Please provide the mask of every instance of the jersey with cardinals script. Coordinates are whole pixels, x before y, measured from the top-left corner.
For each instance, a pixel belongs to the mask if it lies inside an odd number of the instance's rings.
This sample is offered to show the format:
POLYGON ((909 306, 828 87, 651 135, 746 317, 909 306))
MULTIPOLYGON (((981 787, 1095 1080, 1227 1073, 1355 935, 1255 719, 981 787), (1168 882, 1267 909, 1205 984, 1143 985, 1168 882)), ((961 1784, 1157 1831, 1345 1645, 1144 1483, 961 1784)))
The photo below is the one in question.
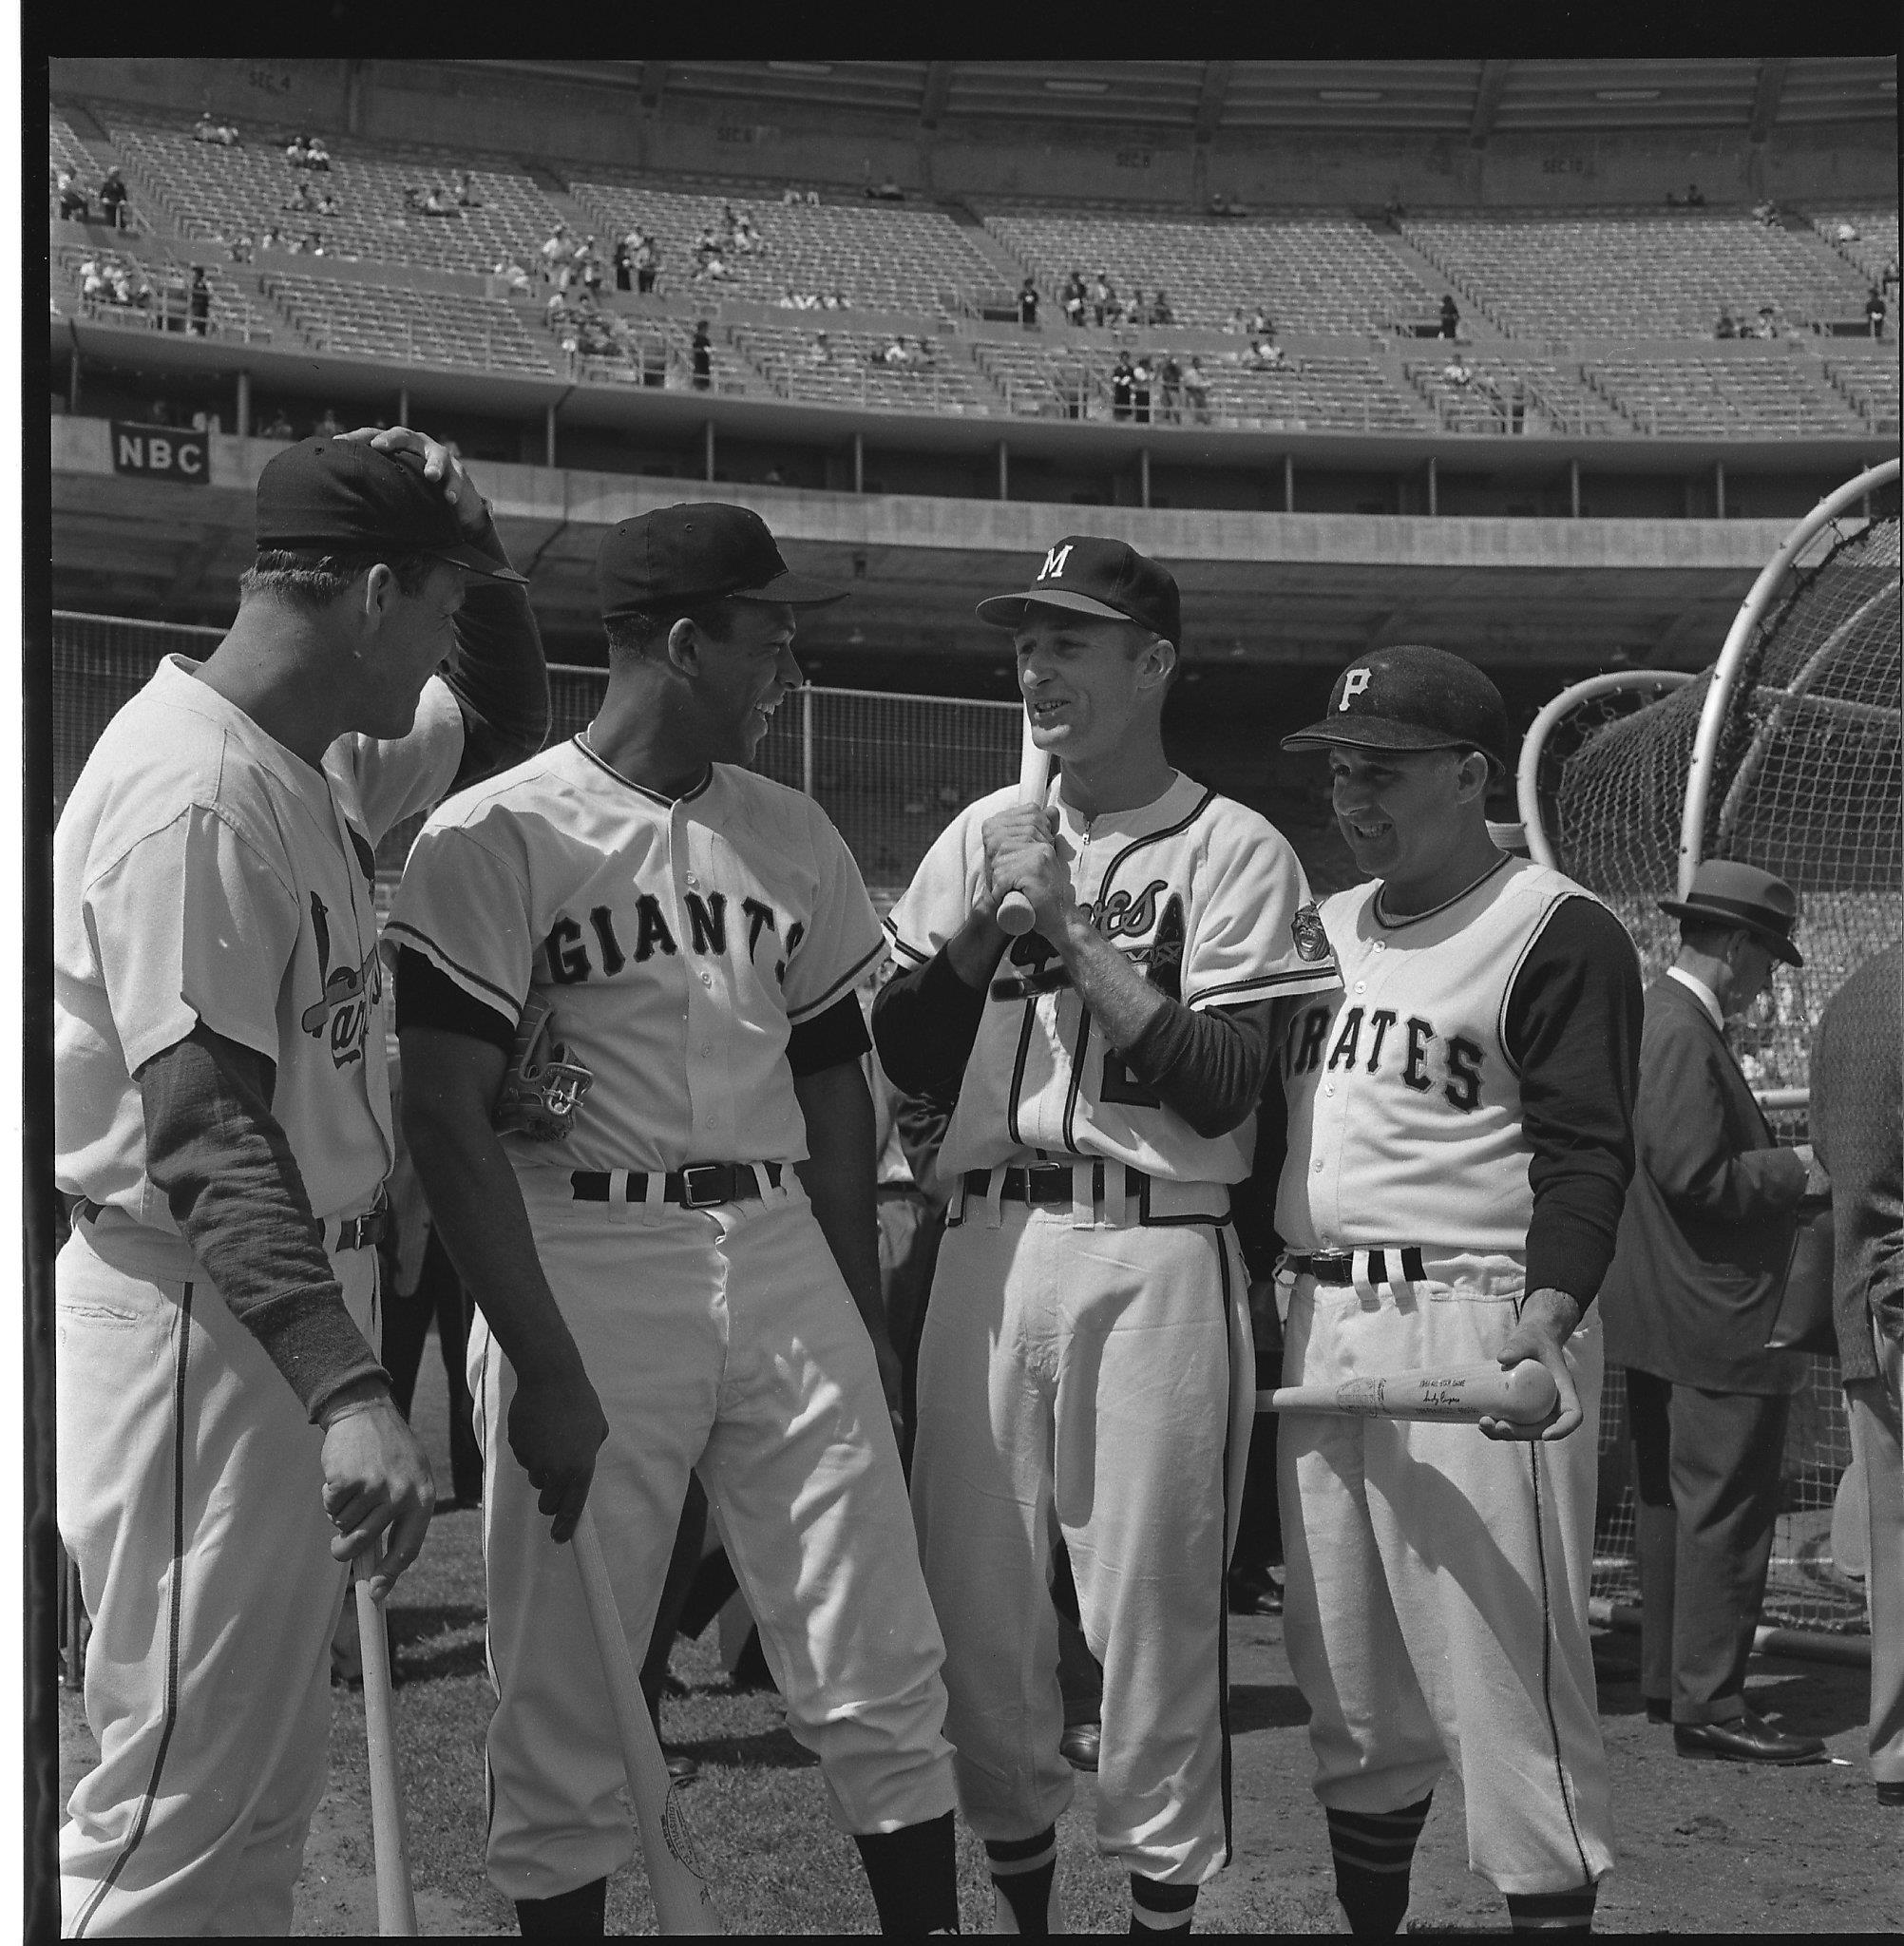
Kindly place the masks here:
MULTIPOLYGON (((1162 796, 1144 806, 1084 818, 1063 799, 1061 777, 1046 793, 1078 903, 1090 909, 1095 928, 1169 998, 1198 1011, 1328 989, 1339 977, 1300 863, 1286 840, 1259 814, 1180 773, 1162 796)), ((1115 1160, 1173 1181, 1235 1183, 1249 1173, 1254 1119, 1222 1135, 1202 1136, 1133 1076, 1085 1009, 1056 949, 1034 931, 1013 942, 996 970, 939 1163, 944 1175, 1016 1161, 1079 1156, 1115 1160)), ((965 923, 984 885, 983 824, 1017 802, 1016 790, 1003 790, 965 807, 935 843, 885 923, 902 967, 922 965, 965 923)))

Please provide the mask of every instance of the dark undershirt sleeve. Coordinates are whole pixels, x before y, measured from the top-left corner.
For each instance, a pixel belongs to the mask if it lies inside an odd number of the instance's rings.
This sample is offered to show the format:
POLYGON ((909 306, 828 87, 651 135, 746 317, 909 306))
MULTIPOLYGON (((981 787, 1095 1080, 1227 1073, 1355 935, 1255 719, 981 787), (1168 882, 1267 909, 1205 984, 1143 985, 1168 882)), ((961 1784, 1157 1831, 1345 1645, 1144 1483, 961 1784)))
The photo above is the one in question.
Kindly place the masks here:
POLYGON ((829 1068, 857 1060, 873 1046, 857 996, 850 991, 821 1013, 790 1027, 786 1058, 794 1078, 802 1078, 829 1068))
POLYGON ((1273 1224, 1279 1182, 1287 1149, 1286 1105, 1280 1061, 1269 1059, 1258 1111, 1255 1149, 1250 1174, 1231 1191, 1232 1221, 1251 1283, 1272 1278, 1283 1245, 1273 1224))
POLYGON ((271 1109, 276 1069, 268 1059, 199 1024, 188 1037, 143 1063, 136 1077, 143 1097, 149 1175, 233 1316, 252 1333, 315 1422, 325 1403, 347 1385, 388 1377, 348 1312, 295 1160, 271 1109))
POLYGON ((1122 1057, 1132 1076, 1153 1092, 1200 1136, 1212 1139, 1239 1127, 1257 1107, 1268 1063, 1273 999, 1230 1008, 1193 1009, 1169 999, 1122 1057))
POLYGON ((395 1020, 399 1035, 407 1028, 430 1028, 461 1034, 497 1046, 508 1058, 514 1051, 516 1024, 500 1011, 472 997, 418 950, 405 946, 399 950, 396 982, 395 1020))
POLYGON ((882 1066, 896 1087, 907 1094, 957 1097, 987 1001, 986 989, 967 986, 952 966, 942 947, 921 966, 894 976, 880 991, 874 1002, 872 1030, 882 1066))
MULTIPOLYGON (((457 646, 442 672, 465 719, 465 749, 452 788, 458 790, 528 757, 543 747, 550 721, 549 687, 539 628, 524 586, 467 574, 465 600, 455 620, 457 646)), ((500 565, 510 565, 491 517, 472 544, 500 565)))
POLYGON ((1633 1120, 1645 993, 1634 947, 1617 919, 1591 899, 1571 897, 1556 908, 1524 961, 1508 997, 1504 1024, 1507 1049, 1520 1069, 1524 1129, 1533 1153, 1529 1173, 1534 1205, 1527 1241, 1526 1288, 1557 1288, 1587 1307, 1596 1295, 1612 1255, 1625 1195, 1634 1164, 1633 1120))

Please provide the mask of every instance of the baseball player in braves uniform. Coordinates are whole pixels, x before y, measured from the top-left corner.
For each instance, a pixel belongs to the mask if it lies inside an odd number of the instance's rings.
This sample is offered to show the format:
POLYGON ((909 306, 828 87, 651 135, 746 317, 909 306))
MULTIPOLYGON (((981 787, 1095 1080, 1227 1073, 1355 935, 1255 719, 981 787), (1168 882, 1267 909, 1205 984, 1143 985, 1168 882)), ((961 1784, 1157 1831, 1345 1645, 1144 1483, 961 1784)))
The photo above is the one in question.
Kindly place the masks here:
POLYGON ((1610 1257, 1632 1157, 1631 1116, 1643 1002, 1634 950, 1613 915, 1566 877, 1495 849, 1483 816, 1491 769, 1509 761, 1506 712, 1493 684, 1467 661, 1431 647, 1400 646, 1366 656, 1336 680, 1325 716, 1285 746, 1328 751, 1337 824, 1368 882, 1323 901, 1321 920, 1342 974, 1335 989, 1291 1010, 1281 1047, 1289 1136, 1275 1216, 1291 1287, 1284 1380, 1310 1384, 1420 1367, 1538 1359, 1555 1379, 1561 1404, 1543 1431, 1282 1414, 1279 1453, 1290 1665, 1312 1708, 1311 1737, 1342 1902, 1357 1934, 1393 1934, 1406 1913, 1411 1858, 1435 1783, 1452 1762, 1463 1776, 1471 1867, 1504 1891, 1515 1929, 1590 1929, 1597 1881, 1611 1864, 1609 1810, 1587 1620, 1603 1350, 1590 1306, 1610 1257))
POLYGON ((838 597, 788 572, 767 526, 747 509, 704 502, 625 520, 605 538, 597 565, 612 665, 600 711, 585 732, 439 811, 416 842, 393 912, 407 1133, 446 1241, 481 1310, 469 1355, 485 1449, 489 1650, 500 1701, 489 1730, 489 1871, 528 1934, 601 1930, 605 1878, 632 1855, 620 1758, 578 1574, 561 1545, 590 1492, 634 1660, 643 1660, 692 1470, 697 1470, 797 1737, 820 1758, 835 1820, 856 1839, 887 1931, 957 1930, 951 1778, 940 1636, 919 1567, 889 1408, 899 1377, 881 1322, 871 1106, 860 1061, 870 1043, 853 988, 885 950, 876 917, 846 844, 813 801, 746 769, 780 698, 801 679, 790 650, 797 608, 838 597), (548 1009, 555 1086, 538 1091, 535 1059, 505 1079, 522 1020, 548 1009))
POLYGON ((913 1495, 927 1580, 947 1643, 948 1718, 963 1809, 989 1853, 1001 1930, 1056 1930, 1055 1822, 1071 1798, 1050 1580, 1055 1528, 1070 1552, 1085 1638, 1103 1668, 1098 1841, 1131 1872, 1133 1931, 1188 1931, 1198 1886, 1226 1863, 1229 1850, 1224 1656, 1225 1567, 1254 1394, 1245 1281, 1228 1215, 1229 1185, 1245 1177, 1278 998, 1324 990, 1336 979, 1294 851, 1260 816, 1171 769, 1158 725, 1182 639, 1177 588, 1167 571, 1119 542, 1074 535, 1050 549, 1027 590, 981 603, 981 619, 1012 631, 1033 736, 1063 768, 1040 805, 1001 791, 964 809, 936 842, 887 922, 903 969, 875 1002, 875 1034, 886 1070, 904 1089, 958 1097, 938 1165, 953 1194, 921 1349, 913 1495), (994 914, 1012 887, 1030 898, 1037 929, 1011 943, 994 914))
POLYGON ((384 1593, 420 1548, 433 1501, 428 1465, 395 1408, 377 1354, 379 1190, 391 1160, 386 1009, 371 896, 374 844, 390 824, 540 744, 547 720, 546 680, 534 620, 474 485, 445 448, 403 429, 300 443, 266 465, 257 490, 257 554, 231 631, 202 666, 173 655, 104 731, 55 831, 56 1179, 77 1208, 58 1266, 58 1522, 93 1620, 85 1697, 101 1761, 76 1787, 60 1842, 64 1929, 70 1936, 288 1933, 306 1829, 324 1787, 331 1645, 351 1556, 388 1536, 375 1585, 384 1593))

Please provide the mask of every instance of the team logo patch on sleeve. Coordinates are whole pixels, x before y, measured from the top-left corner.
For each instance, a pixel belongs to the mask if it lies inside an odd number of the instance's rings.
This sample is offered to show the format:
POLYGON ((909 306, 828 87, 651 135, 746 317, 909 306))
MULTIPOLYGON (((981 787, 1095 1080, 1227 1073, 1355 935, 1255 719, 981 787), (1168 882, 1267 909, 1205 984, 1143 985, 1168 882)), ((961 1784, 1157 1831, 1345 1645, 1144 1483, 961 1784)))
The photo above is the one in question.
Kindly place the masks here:
POLYGON ((1299 958, 1307 963, 1326 962, 1330 954, 1329 943, 1316 904, 1312 902, 1299 908, 1290 923, 1291 935, 1299 958))

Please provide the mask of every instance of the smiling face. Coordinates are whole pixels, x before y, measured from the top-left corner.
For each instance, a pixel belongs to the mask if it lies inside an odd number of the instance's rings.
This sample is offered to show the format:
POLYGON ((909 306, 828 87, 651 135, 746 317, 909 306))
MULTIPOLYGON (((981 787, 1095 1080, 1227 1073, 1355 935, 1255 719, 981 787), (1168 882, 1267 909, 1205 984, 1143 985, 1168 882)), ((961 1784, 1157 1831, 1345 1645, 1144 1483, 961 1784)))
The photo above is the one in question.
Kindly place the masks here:
POLYGON ((403 595, 388 567, 373 569, 358 585, 358 597, 366 603, 365 616, 376 615, 374 630, 368 633, 359 668, 362 685, 354 730, 384 738, 403 737, 413 728, 420 694, 429 676, 452 654, 456 646, 455 620, 465 600, 466 571, 447 563, 435 565, 417 595, 403 595))
POLYGON ((1447 749, 1414 752, 1335 746, 1329 752, 1333 807, 1339 828, 1361 871, 1401 887, 1428 878, 1461 840, 1470 806, 1486 793, 1488 762, 1479 753, 1447 749))
POLYGON ((694 683, 711 760, 746 765, 750 763, 783 696, 804 681, 791 647, 796 626, 795 612, 790 604, 733 600, 724 605, 716 634, 695 625, 694 683))
POLYGON ((1096 618, 1034 603, 1027 605, 1015 635, 1018 677, 1037 746, 1072 767, 1116 753, 1142 717, 1154 723, 1175 652, 1135 622, 1096 618))

